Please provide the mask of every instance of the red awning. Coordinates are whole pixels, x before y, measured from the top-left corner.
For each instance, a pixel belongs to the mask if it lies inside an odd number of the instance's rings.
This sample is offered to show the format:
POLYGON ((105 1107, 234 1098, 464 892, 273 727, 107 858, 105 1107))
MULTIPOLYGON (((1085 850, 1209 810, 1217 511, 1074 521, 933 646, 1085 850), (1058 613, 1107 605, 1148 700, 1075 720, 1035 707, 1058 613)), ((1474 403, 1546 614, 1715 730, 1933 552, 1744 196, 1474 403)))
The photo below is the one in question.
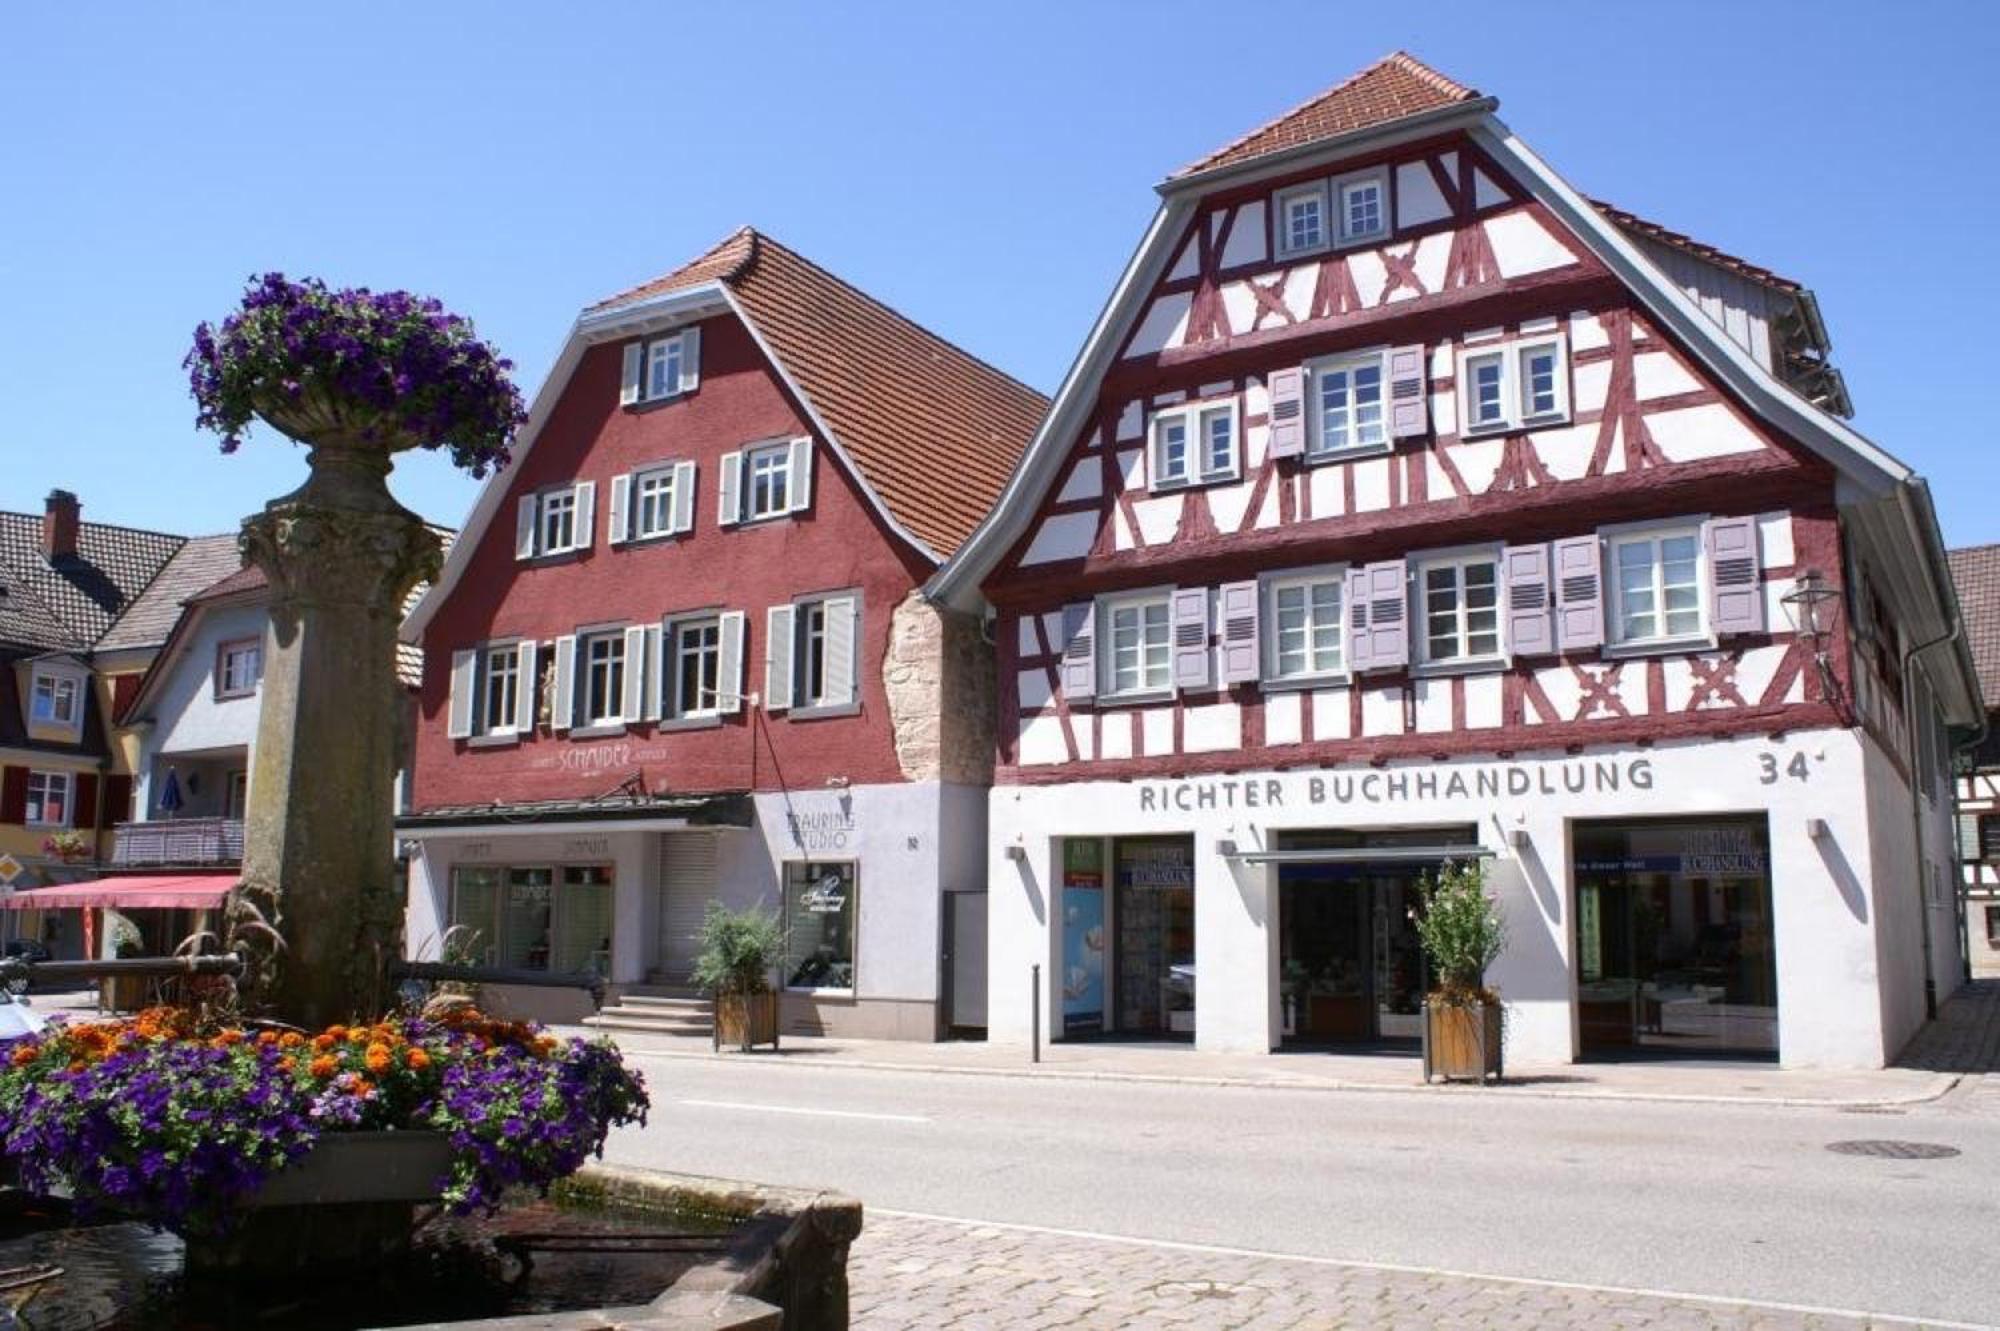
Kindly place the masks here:
POLYGON ((235 875, 203 875, 111 877, 18 891, 0 899, 0 909, 25 910, 107 907, 116 909, 155 908, 200 910, 218 907, 239 880, 235 875))

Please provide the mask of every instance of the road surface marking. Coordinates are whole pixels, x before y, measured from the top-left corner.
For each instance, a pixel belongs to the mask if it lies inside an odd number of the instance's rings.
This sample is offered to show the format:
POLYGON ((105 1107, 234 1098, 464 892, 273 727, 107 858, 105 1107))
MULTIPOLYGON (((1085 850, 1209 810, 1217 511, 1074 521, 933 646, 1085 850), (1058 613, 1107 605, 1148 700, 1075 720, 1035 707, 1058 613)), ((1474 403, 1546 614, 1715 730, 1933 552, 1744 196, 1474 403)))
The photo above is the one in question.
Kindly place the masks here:
POLYGON ((866 1209, 873 1214, 972 1228, 985 1228, 1215 1256, 1240 1257, 1307 1264, 1333 1268, 1383 1271, 1421 1276, 1493 1282, 1548 1289, 1642 1297, 1873 1322, 1879 1324, 1941 1329, 1945 1331, 1995 1331, 1995 1324, 1965 1322, 1720 1295, 1588 1283, 1457 1270, 1449 1268, 1337 1258, 1242 1247, 1142 1237, 1097 1231, 988 1220, 871 1206, 866 1209))
POLYGON ((903 1114, 839 1110, 699 1099, 682 1099, 677 1102, 686 1106, 801 1115, 899 1122, 926 1123, 931 1121, 927 1116, 903 1114))

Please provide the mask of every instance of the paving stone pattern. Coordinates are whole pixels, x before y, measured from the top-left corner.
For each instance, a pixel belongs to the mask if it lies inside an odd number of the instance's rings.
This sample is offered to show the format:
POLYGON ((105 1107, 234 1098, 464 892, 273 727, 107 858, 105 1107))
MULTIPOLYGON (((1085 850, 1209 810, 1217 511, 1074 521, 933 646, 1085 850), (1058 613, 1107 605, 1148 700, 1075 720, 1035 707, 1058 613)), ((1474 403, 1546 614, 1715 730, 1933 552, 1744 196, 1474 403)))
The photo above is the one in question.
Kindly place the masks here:
POLYGON ((1140 1242, 1087 1239, 964 1222, 870 1214, 849 1259, 853 1326, 859 1331, 903 1331, 1076 1328, 1231 1328, 1240 1331, 1301 1331, 1340 1328, 1427 1329, 1646 1329, 1650 1331, 1799 1331, 1884 1325, 1860 1319, 1805 1314, 1761 1307, 1388 1270, 1375 1267, 1200 1252, 1140 1242))
POLYGON ((2000 1073, 2000 979, 1981 979, 1964 984, 1940 1009, 1937 1017, 1919 1031, 1895 1063, 1902 1068, 1973 1075, 2000 1073))

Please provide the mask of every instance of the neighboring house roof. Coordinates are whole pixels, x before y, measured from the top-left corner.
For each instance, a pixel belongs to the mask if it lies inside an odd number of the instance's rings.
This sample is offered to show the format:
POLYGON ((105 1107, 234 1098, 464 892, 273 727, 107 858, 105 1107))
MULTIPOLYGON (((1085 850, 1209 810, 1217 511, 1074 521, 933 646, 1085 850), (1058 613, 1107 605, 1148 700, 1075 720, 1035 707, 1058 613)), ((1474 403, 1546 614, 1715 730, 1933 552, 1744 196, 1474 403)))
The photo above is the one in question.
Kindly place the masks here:
POLYGON ((1590 204, 1611 221, 1629 231, 1681 250, 1749 280, 1795 294, 1803 290, 1802 284, 1758 265, 1732 255, 1602 200, 1590 199, 1590 204))
POLYGON ((1004 485, 1048 404, 1045 396, 930 331, 766 235, 746 226, 683 268, 590 307, 596 313, 713 281, 727 286, 787 372, 898 521, 941 558, 948 557, 978 523, 1004 485))
POLYGON ((0 512, 0 601, 0 642, 33 648, 71 650, 90 649, 186 542, 182 536, 89 522, 78 523, 76 554, 49 559, 42 554, 43 514, 0 512))
POLYGON ((98 641, 95 647, 101 651, 160 646, 168 639, 181 612, 183 602, 238 569, 243 564, 235 532, 189 538, 151 582, 98 641))
POLYGON ((2000 543, 1950 550, 1948 559, 1957 588, 1966 636, 1988 710, 2000 709, 2000 543))

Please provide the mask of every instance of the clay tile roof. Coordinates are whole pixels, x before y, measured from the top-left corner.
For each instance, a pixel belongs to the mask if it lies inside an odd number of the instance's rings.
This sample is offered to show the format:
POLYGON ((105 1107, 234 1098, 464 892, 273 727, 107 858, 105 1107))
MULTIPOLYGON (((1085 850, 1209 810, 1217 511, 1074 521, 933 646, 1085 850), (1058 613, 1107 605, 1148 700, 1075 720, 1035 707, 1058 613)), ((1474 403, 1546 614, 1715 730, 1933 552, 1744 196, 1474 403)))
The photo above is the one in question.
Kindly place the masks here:
POLYGON ((108 632, 96 643, 99 651, 160 646, 167 640, 185 602, 240 566, 241 558, 234 532, 190 538, 137 598, 128 606, 108 632))
POLYGON ((986 515, 1007 481, 1048 406, 1045 396, 964 351, 762 233, 745 227, 687 266, 593 307, 600 309, 716 280, 725 284, 833 435, 898 522, 941 558, 948 558, 986 515))
POLYGON ((1796 293, 1803 289, 1800 283, 1730 254, 1601 200, 1591 199, 1591 205, 1621 229, 1678 249, 1758 283, 1796 293))
POLYGON ((92 647, 185 543, 181 536, 89 522, 79 523, 76 554, 49 561, 41 552, 43 514, 0 513, 0 643, 41 649, 82 650, 92 647))
POLYGON ((1261 156, 1389 122, 1456 103, 1478 100, 1480 93, 1445 76, 1402 51, 1397 51, 1313 98, 1175 173, 1177 177, 1247 161, 1261 156))
POLYGON ((1948 560, 1964 618, 1966 633, 1982 692, 1989 710, 2000 710, 2000 543, 1948 551, 1948 560))

